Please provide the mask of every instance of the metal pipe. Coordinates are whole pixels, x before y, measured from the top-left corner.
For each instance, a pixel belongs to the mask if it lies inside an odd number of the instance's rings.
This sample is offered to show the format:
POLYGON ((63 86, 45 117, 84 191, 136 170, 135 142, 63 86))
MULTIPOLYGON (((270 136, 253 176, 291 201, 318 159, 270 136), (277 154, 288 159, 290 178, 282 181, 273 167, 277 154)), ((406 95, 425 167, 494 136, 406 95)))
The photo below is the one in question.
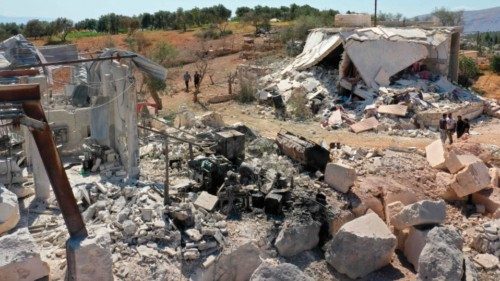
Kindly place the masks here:
POLYGON ((176 140, 190 144, 195 146, 202 147, 204 147, 203 146, 192 141, 176 137, 166 133, 153 129, 139 125, 138 124, 138 128, 144 129, 144 130, 152 132, 156 134, 171 138, 176 140))
POLYGON ((39 74, 40 73, 38 69, 21 69, 17 70, 4 70, 0 71, 0 77, 9 77, 28 76, 35 76, 39 74))

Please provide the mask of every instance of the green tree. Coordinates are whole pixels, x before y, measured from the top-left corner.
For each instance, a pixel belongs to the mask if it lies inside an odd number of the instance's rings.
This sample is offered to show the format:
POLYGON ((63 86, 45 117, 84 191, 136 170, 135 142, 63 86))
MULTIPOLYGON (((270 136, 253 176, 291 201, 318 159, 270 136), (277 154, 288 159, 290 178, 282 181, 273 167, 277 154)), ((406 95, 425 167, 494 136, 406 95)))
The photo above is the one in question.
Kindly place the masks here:
POLYGON ((153 26, 154 20, 154 16, 149 13, 145 13, 140 16, 141 26, 142 29, 149 29, 153 26))
POLYGON ((490 66, 492 71, 493 70, 496 74, 500 73, 500 57, 498 54, 491 59, 490 66))
POLYGON ((463 25, 463 16, 464 12, 463 10, 457 11, 452 11, 443 7, 441 8, 436 8, 432 14, 438 18, 444 26, 459 26, 463 25))
POLYGON ((56 33, 60 34, 60 37, 63 42, 66 41, 66 38, 68 34, 73 28, 73 22, 66 18, 64 18, 60 17, 62 18, 57 18, 53 23, 53 32, 56 33))
POLYGON ((29 37, 34 37, 36 40, 36 38, 44 36, 46 32, 46 26, 39 20, 35 19, 27 22, 26 26, 24 30, 25 35, 29 37))

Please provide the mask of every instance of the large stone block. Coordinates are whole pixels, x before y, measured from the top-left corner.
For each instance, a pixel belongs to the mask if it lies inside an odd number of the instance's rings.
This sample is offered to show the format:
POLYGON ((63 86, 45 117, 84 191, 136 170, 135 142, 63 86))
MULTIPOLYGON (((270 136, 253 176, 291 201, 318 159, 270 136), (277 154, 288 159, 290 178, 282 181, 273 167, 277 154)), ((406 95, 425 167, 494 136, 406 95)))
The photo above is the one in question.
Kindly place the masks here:
POLYGON ((337 190, 337 191, 345 193, 348 192, 350 187, 353 186, 356 179, 356 172, 353 168, 343 164, 339 163, 328 163, 325 172, 325 182, 331 187, 337 190))
POLYGON ((49 275, 49 266, 41 260, 37 247, 34 240, 30 234, 27 228, 22 228, 13 233, 0 237, 0 280, 5 281, 11 280, 30 281, 39 279, 49 275))
POLYGON ((456 175, 455 178, 456 183, 451 185, 458 196, 462 197, 479 191, 490 186, 491 184, 491 178, 489 174, 489 170, 487 166, 482 162, 477 162, 470 164, 456 175))
POLYGON ((275 245, 281 256, 288 257, 296 255, 304 251, 312 249, 319 243, 319 233, 321 224, 311 219, 311 220, 306 222, 296 221, 286 221, 276 239, 275 245))
POLYGON ((418 280, 461 280, 464 272, 464 257, 462 253, 463 240, 461 235, 455 228, 446 226, 448 227, 434 227, 427 235, 427 242, 420 254, 418 266, 418 280))
POLYGON ((341 273, 345 274, 353 279, 365 276, 370 273, 387 265, 391 262, 397 243, 396 237, 391 232, 382 219, 374 213, 370 213, 345 224, 337 233, 332 240, 326 246, 326 259, 328 263, 341 273))
POLYGON ((432 167, 436 169, 443 169, 446 167, 445 162, 445 151, 443 143, 438 139, 426 147, 426 157, 428 162, 431 166, 432 167))
POLYGON ((400 211, 391 221, 393 226, 398 229, 403 229, 412 226, 428 224, 439 224, 443 222, 446 217, 446 205, 444 201, 436 201, 424 200, 407 206, 400 211))
POLYGON ((446 156, 445 164, 450 173, 455 174, 461 170, 465 167, 476 162, 482 162, 482 160, 474 155, 470 154, 466 154, 460 155, 455 152, 456 151, 451 150, 446 156))
POLYGON ((418 263, 420 255, 423 249, 427 242, 427 236, 430 230, 431 229, 419 229, 411 226, 409 234, 405 242, 404 250, 404 254, 407 259, 414 267, 418 273, 418 263))
POLYGON ((17 195, 6 188, 2 185, 0 185, 0 235, 14 228, 17 224, 19 222, 20 216, 18 201, 17 195))
POLYGON ((490 168, 490 170, 491 184, 493 188, 499 188, 500 186, 500 179, 499 181, 500 175, 500 168, 496 167, 492 167, 494 168, 490 168))

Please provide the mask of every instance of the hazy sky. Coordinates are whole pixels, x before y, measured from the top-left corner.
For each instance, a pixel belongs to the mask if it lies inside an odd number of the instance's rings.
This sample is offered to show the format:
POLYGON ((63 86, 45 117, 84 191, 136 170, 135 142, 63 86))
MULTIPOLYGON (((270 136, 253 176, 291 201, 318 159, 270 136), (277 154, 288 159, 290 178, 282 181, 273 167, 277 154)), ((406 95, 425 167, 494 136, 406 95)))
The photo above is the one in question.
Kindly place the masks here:
MULTIPOLYGON (((348 10, 359 12, 373 12, 374 0, 297 0, 293 1, 283 0, 182 0, 178 1, 166 0, 0 0, 0 15, 14 17, 30 17, 53 18, 63 16, 75 20, 79 20, 89 17, 95 18, 103 14, 112 12, 127 15, 135 15, 144 12, 154 12, 158 10, 174 10, 181 7, 186 9, 209 6, 220 3, 233 10, 241 6, 265 5, 272 6, 290 5, 291 3, 306 4, 322 9, 335 9, 344 12, 348 10)), ((408 17, 430 13, 436 7, 445 7, 451 9, 457 9, 476 10, 500 6, 500 0, 415 0, 411 1, 399 0, 379 0, 379 10, 384 12, 401 13, 408 17)))

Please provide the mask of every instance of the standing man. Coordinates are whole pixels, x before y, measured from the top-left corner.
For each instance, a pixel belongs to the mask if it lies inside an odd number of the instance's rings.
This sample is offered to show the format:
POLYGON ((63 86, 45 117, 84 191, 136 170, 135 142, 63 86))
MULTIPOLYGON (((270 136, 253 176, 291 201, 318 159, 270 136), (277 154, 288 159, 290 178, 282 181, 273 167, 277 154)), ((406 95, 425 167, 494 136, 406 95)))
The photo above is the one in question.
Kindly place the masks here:
POLYGON ((441 119, 439 121, 439 126, 440 138, 443 144, 446 142, 447 134, 447 115, 445 114, 443 114, 441 119))
POLYGON ((452 114, 453 113, 449 113, 448 116, 446 130, 447 128, 447 132, 450 146, 453 142, 453 134, 455 133, 456 129, 456 121, 453 119, 452 114))
POLYGON ((196 91, 200 92, 199 91, 201 80, 201 75, 196 71, 194 75, 194 83, 196 91))
POLYGON ((457 118, 458 118, 456 127, 457 135, 457 139, 461 138, 464 134, 466 130, 466 123, 463 119, 462 121, 462 116, 458 116, 457 118))
POLYGON ((188 92, 189 92, 189 84, 191 80, 191 76, 189 72, 187 71, 186 71, 183 77, 184 79, 185 84, 186 88, 185 91, 188 92))

